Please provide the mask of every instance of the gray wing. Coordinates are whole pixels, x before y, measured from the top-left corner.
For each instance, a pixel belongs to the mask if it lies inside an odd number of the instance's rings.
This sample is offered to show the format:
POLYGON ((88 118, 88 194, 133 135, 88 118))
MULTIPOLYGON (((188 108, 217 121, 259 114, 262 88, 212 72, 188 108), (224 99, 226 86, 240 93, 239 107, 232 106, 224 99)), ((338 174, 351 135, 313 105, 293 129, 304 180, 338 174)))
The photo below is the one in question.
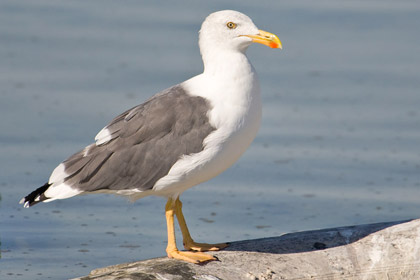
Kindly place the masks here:
POLYGON ((87 192, 107 189, 112 190, 138 189, 142 191, 151 189, 158 180, 166 175, 178 159, 183 156, 203 151, 203 141, 214 129, 209 122, 207 113, 210 108, 209 102, 205 98, 188 95, 182 87, 178 85, 156 95, 148 101, 125 112, 117 117, 96 136, 97 142, 88 146, 83 150, 73 155, 63 162, 65 175, 64 182, 74 188, 87 192))

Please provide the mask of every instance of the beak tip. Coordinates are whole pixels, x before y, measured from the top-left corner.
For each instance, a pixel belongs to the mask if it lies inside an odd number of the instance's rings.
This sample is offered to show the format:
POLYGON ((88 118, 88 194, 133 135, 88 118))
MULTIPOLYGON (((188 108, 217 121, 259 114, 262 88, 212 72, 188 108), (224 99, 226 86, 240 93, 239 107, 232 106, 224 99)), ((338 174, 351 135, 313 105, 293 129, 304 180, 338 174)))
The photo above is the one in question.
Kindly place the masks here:
POLYGON ((241 36, 245 36, 251 38, 252 42, 257 43, 259 43, 267 46, 271 48, 277 48, 282 49, 282 44, 278 37, 276 35, 263 30, 259 30, 259 34, 253 35, 239 35, 241 36))
POLYGON ((273 48, 277 48, 282 49, 282 45, 280 43, 272 42, 269 44, 269 47, 273 48))
POLYGON ((269 42, 268 46, 271 48, 275 48, 282 49, 282 44, 279 40, 276 40, 269 42))

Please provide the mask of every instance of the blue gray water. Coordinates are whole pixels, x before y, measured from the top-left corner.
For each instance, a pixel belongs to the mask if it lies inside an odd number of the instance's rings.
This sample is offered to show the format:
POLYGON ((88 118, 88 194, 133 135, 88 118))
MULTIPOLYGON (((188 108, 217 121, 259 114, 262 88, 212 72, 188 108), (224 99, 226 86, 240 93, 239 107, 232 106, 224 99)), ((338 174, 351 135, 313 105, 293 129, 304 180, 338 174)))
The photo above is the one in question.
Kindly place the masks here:
POLYGON ((18 203, 20 198, 45 182, 55 166, 72 153, 92 142, 96 133, 116 115, 128 108, 140 103, 155 93, 201 72, 202 66, 197 44, 197 34, 202 20, 213 11, 229 8, 247 13, 260 28, 278 34, 284 45, 282 52, 257 45, 251 46, 248 53, 259 74, 263 91, 264 117, 260 133, 250 149, 235 166, 217 178, 187 191, 183 196, 185 214, 193 235, 198 241, 217 242, 272 236, 294 231, 413 218, 420 216, 420 35, 420 1, 363 1, 228 1, 178 1, 171 3, 160 1, 26 1, 2 0, 0 4, 0 263, 0 279, 64 279, 83 275, 97 267, 165 255, 166 231, 163 210, 165 200, 151 196, 131 204, 123 198, 105 195, 83 196, 24 209, 18 203))

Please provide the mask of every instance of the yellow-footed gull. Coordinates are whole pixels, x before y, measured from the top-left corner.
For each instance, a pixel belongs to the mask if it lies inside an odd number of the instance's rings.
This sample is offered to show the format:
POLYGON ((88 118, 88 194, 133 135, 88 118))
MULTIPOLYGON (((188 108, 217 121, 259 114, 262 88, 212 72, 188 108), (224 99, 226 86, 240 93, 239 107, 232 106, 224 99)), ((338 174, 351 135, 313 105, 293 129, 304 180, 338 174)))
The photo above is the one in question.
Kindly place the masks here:
POLYGON ((227 244, 207 244, 194 242, 189 233, 182 211, 182 206, 179 197, 183 191, 212 178, 229 168, 244 152, 256 136, 261 120, 261 107, 260 90, 257 75, 245 53, 252 42, 264 44, 272 48, 281 48, 281 43, 276 35, 258 29, 249 17, 236 11, 226 10, 210 14, 203 23, 199 35, 199 45, 204 65, 203 73, 157 94, 144 103, 128 110, 115 118, 96 135, 95 142, 67 159, 55 168, 46 184, 32 192, 19 202, 27 208, 38 203, 68 198, 80 194, 104 192, 127 196, 133 201, 148 195, 165 196, 168 200, 165 208, 168 236, 167 255, 172 258, 198 263, 215 260, 213 256, 203 253, 224 248, 227 244), (176 246, 174 227, 174 215, 178 219, 186 251, 179 251, 176 246))

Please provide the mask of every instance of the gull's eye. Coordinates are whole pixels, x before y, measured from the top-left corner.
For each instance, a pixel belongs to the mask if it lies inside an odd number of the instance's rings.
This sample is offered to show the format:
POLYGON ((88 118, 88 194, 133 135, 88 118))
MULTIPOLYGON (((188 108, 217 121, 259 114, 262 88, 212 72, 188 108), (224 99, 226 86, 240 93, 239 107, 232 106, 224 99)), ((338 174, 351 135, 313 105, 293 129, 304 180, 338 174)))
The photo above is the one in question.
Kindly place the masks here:
POLYGON ((238 26, 236 24, 232 22, 229 22, 226 24, 229 29, 234 29, 238 26))

